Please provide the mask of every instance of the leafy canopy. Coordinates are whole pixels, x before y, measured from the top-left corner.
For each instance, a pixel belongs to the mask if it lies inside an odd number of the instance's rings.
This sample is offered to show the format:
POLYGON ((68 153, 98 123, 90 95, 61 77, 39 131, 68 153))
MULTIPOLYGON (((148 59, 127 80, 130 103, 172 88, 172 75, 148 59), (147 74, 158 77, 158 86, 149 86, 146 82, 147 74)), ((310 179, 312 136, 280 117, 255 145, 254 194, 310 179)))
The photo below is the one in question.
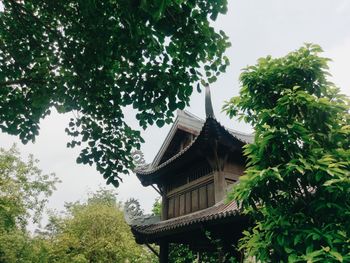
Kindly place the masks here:
POLYGON ((146 248, 136 243, 129 227, 124 219, 123 212, 116 199, 116 192, 102 189, 97 192, 92 194, 86 202, 67 203, 65 216, 52 215, 47 230, 46 235, 43 235, 48 252, 45 262, 74 262, 78 263, 93 262, 157 262, 156 257, 153 253, 146 248))
POLYGON ((17 149, 14 146, 8 150, 0 149, 0 262, 37 262, 40 253, 34 252, 35 243, 30 237, 26 227, 30 222, 35 223, 39 222, 49 196, 55 188, 55 185, 58 181, 54 174, 43 174, 37 166, 37 161, 30 155, 27 161, 22 160, 17 149))
POLYGON ((245 233, 245 237, 241 241, 241 247, 249 255, 264 262, 350 262, 350 128, 349 99, 339 93, 339 89, 327 80, 328 59, 318 56, 322 49, 316 45, 308 44, 282 58, 273 59, 269 57, 259 59, 257 65, 246 68, 240 78, 242 85, 240 96, 230 100, 223 108, 231 116, 239 116, 255 128, 255 142, 244 148, 248 159, 248 168, 232 192, 229 197, 237 200, 243 205, 244 211, 255 219, 255 226, 245 233))
POLYGON ((35 223, 39 223, 44 207, 47 202, 49 197, 55 189, 55 185, 59 182, 58 178, 53 174, 42 174, 42 172, 37 166, 38 161, 31 154, 26 162, 22 160, 18 151, 14 145, 11 149, 7 150, 0 148, 0 232, 4 230, 8 231, 14 228, 24 229, 30 222, 35 223))
POLYGON ((55 1, 43 0, 3 0, 4 10, 0 12, 0 127, 3 132, 19 136, 23 143, 34 140, 39 132, 40 120, 50 114, 53 107, 60 113, 74 112, 75 117, 70 120, 65 132, 74 137, 67 147, 74 147, 83 143, 83 148, 76 162, 91 165, 95 163, 98 171, 102 173, 107 182, 118 186, 121 179, 117 173, 128 173, 127 169, 133 167, 131 154, 132 148, 139 148, 142 141, 139 131, 132 129, 124 119, 123 109, 127 106, 132 106, 137 112, 136 117, 143 129, 155 122, 160 127, 172 120, 174 110, 183 108, 188 105, 193 86, 200 81, 204 84, 214 82, 219 74, 224 71, 229 62, 223 54, 229 43, 224 31, 216 32, 210 25, 210 20, 215 20, 219 14, 227 11, 227 0, 158 0, 154 1, 144 0, 59 0, 55 1))

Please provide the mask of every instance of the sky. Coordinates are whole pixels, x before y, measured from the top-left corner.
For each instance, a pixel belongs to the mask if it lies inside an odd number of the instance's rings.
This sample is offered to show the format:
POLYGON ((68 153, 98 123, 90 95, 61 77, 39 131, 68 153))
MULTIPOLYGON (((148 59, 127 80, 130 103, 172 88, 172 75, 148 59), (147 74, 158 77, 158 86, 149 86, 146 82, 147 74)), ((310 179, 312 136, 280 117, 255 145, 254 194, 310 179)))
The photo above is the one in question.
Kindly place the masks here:
MULTIPOLYGON (((224 30, 232 42, 232 46, 226 53, 232 62, 226 73, 219 77, 218 81, 211 86, 213 105, 216 117, 222 124, 229 128, 246 132, 251 132, 251 128, 245 124, 229 119, 221 110, 224 101, 238 94, 240 86, 238 79, 242 68, 255 64, 257 59, 269 55, 274 57, 283 56, 306 43, 317 43, 325 50, 324 56, 331 58, 330 71, 333 76, 331 80, 345 93, 350 96, 350 0, 344 0, 242 0, 229 0, 228 10, 227 14, 219 17, 215 24, 215 28, 224 30)), ((0 147, 8 148, 15 142, 24 158, 31 153, 40 160, 39 167, 46 173, 55 172, 62 182, 57 187, 49 202, 48 207, 59 211, 63 209, 64 202, 69 202, 86 199, 87 194, 105 185, 105 181, 95 168, 74 162, 79 152, 79 148, 74 149, 66 148, 66 143, 70 140, 64 131, 71 115, 54 113, 40 122, 41 128, 40 133, 35 142, 24 145, 15 137, 0 133, 0 147)), ((135 175, 124 176, 124 181, 117 190, 119 201, 125 201, 130 198, 137 198, 145 212, 150 212, 153 203, 158 194, 150 187, 142 187, 135 175)), ((141 146, 147 162, 151 162, 159 149, 170 128, 169 124, 163 128, 151 127, 141 132, 146 142, 141 146)), ((204 93, 194 92, 191 98, 191 106, 185 109, 198 116, 204 118, 204 93)), ((134 112, 126 108, 126 119, 131 125, 135 126, 134 112)))

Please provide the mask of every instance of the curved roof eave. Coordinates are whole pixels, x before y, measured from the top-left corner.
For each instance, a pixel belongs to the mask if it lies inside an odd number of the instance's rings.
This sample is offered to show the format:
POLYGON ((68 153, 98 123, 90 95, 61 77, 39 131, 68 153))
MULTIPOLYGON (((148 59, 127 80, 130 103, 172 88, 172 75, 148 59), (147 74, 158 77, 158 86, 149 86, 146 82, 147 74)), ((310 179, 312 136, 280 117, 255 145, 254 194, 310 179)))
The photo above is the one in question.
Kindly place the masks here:
POLYGON ((219 223, 218 220, 236 217, 242 217, 239 206, 237 202, 233 201, 226 203, 222 201, 213 206, 205 209, 194 212, 189 214, 174 218, 147 225, 131 225, 131 228, 134 234, 138 236, 149 237, 155 237, 161 235, 166 235, 169 231, 180 230, 192 225, 201 224, 211 222, 215 222, 219 223))
POLYGON ((205 130, 210 123, 211 122, 216 125, 216 132, 219 132, 218 129, 222 131, 222 132, 238 142, 242 143, 243 145, 251 143, 253 140, 253 136, 246 134, 237 132, 232 130, 228 130, 219 123, 215 118, 209 117, 205 121, 199 134, 190 144, 181 151, 163 163, 159 165, 153 166, 152 164, 147 166, 140 167, 135 169, 135 173, 144 186, 152 184, 147 182, 146 182, 148 178, 146 177, 150 177, 166 167, 178 159, 191 149, 194 145, 198 144, 198 141, 202 140, 205 135, 205 130))

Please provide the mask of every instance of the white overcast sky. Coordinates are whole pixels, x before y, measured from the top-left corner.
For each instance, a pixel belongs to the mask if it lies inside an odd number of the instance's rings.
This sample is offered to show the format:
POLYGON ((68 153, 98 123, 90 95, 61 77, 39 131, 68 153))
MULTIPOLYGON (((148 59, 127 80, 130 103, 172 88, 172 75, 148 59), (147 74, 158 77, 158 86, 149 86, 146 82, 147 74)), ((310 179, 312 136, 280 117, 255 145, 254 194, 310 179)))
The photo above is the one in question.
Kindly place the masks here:
MULTIPOLYGON (((291 51, 296 49, 306 42, 318 43, 325 51, 325 55, 333 60, 330 71, 333 75, 333 81, 345 93, 350 95, 350 0, 344 0, 238 0, 229 0, 228 13, 224 16, 220 16, 215 25, 218 29, 223 29, 229 36, 233 46, 227 51, 231 64, 226 74, 222 75, 212 87, 212 97, 214 109, 217 119, 224 125, 233 129, 244 131, 250 131, 248 126, 228 119, 221 111, 223 102, 233 96, 238 94, 239 88, 238 76, 243 67, 254 64, 259 57, 270 55, 275 56, 282 56, 291 51)), ((60 115, 55 113, 41 121, 41 131, 34 144, 22 145, 19 140, 15 137, 0 133, 0 147, 9 148, 13 143, 17 144, 23 156, 33 153, 36 158, 40 160, 40 167, 45 173, 54 172, 63 182, 57 186, 57 190, 50 199, 49 207, 58 210, 63 209, 64 202, 85 199, 88 191, 92 191, 105 184, 102 176, 95 171, 94 167, 76 164, 75 160, 80 149, 66 149, 66 144, 69 139, 63 130, 67 125, 70 114, 60 115)), ((139 199, 142 207, 149 212, 157 194, 151 187, 145 188, 141 186, 135 175, 124 176, 124 181, 118 189, 119 200, 123 201, 132 197, 139 199)), ((170 127, 170 125, 162 128, 152 127, 143 132, 145 143, 142 147, 147 162, 151 162, 159 149, 170 127)), ((204 93, 195 92, 192 96, 189 111, 204 118, 204 93)), ((132 113, 127 111, 126 116, 130 124, 136 125, 132 113)))

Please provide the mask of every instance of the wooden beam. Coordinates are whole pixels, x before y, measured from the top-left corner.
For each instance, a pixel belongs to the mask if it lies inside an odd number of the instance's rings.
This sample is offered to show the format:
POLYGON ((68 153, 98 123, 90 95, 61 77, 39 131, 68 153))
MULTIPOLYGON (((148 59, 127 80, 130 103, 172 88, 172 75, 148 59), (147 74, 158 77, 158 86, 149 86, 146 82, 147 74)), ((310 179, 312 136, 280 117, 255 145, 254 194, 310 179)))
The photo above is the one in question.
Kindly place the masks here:
POLYGON ((145 244, 159 259, 160 255, 159 254, 150 244, 146 243, 145 244))
POLYGON ((163 195, 162 194, 161 190, 156 187, 152 184, 151 183, 151 187, 158 192, 159 195, 163 195))
POLYGON ((171 197, 177 195, 179 195, 185 193, 190 189, 194 188, 199 187, 202 185, 204 185, 210 183, 213 179, 213 174, 212 172, 207 175, 201 177, 193 181, 179 187, 175 188, 167 193, 167 197, 171 197))

